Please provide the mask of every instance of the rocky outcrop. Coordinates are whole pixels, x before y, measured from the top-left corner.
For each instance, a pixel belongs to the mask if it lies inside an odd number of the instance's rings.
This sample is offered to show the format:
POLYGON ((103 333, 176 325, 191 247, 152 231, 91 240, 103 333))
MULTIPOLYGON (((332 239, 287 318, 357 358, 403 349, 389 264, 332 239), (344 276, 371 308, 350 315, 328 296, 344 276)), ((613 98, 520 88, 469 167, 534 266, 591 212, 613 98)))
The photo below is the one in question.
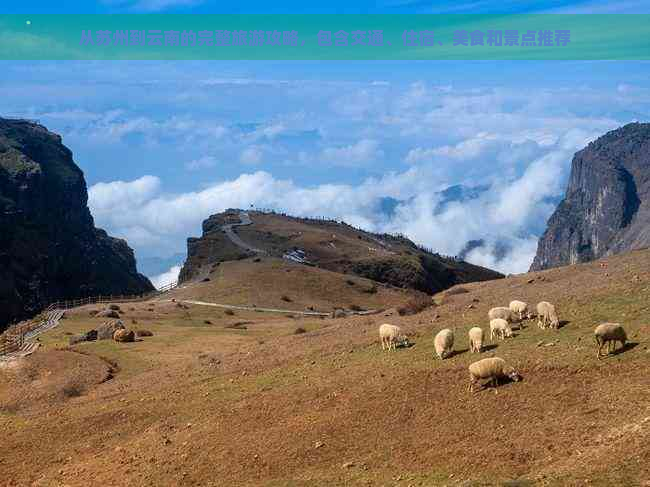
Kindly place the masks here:
POLYGON ((650 246, 650 124, 632 123, 604 135, 576 154, 573 159, 571 173, 565 197, 549 220, 546 231, 540 239, 536 256, 531 267, 533 271, 594 260, 601 257, 650 246))
POLYGON ((0 330, 12 321, 28 317, 52 301, 101 294, 133 294, 151 291, 153 287, 147 278, 137 273, 134 254, 125 241, 108 236, 106 232, 94 227, 94 222, 87 205, 87 189, 83 173, 73 160, 71 151, 62 144, 61 137, 48 131, 45 127, 31 121, 0 119, 0 243, 0 330))

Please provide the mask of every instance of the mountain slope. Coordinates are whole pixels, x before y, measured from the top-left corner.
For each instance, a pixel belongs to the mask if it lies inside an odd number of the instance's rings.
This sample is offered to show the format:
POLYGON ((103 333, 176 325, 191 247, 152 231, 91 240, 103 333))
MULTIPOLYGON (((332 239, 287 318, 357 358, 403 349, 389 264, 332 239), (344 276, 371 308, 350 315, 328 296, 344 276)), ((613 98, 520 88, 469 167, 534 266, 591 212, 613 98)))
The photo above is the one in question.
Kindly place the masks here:
MULTIPOLYGON (((442 290, 459 283, 500 278, 502 275, 494 271, 451 258, 432 253, 417 246, 405 237, 372 234, 335 221, 298 218, 273 213, 249 212, 251 223, 231 228, 248 247, 260 250, 262 255, 281 257, 297 252, 298 259, 304 258, 307 263, 333 272, 354 274, 380 282, 430 293, 442 290)), ((224 213, 214 215, 203 222, 203 237, 188 239, 188 258, 181 272, 181 281, 187 281, 207 275, 214 263, 239 259, 255 254, 235 244, 223 230, 224 226, 240 221, 240 210, 230 210, 224 213)))
POLYGON ((632 123, 608 133, 591 143, 584 149, 575 154, 572 163, 572 170, 565 197, 549 220, 547 229, 540 239, 537 252, 530 270, 537 270, 593 260, 600 257, 650 246, 650 124, 632 123))
POLYGON ((151 283, 136 271, 134 254, 125 241, 108 236, 105 231, 96 228, 87 205, 87 188, 82 171, 73 161, 71 152, 62 143, 60 137, 38 124, 22 120, 0 119, 0 248, 0 330, 10 321, 27 317, 51 301, 89 295, 139 293, 153 289, 151 283))
MULTIPOLYGON (((148 302, 124 304, 120 313, 128 327, 151 330, 154 335, 128 345, 108 340, 75 344, 70 350, 60 351, 71 335, 96 328, 105 318, 89 316, 98 305, 70 310, 60 326, 41 335, 41 348, 20 367, 0 368, 0 428, 3 432, 2 472, 17 485, 95 485, 316 486, 345 485, 496 486, 645 486, 650 476, 650 326, 646 317, 650 292, 650 249, 608 258, 606 262, 589 263, 461 286, 468 292, 434 296, 439 305, 412 316, 400 316, 392 309, 378 315, 323 319, 237 310, 230 316, 223 309, 179 302, 162 295, 148 302), (478 325, 488 332, 487 311, 492 307, 506 304, 514 298, 533 304, 543 299, 556 304, 561 322, 559 330, 539 329, 533 320, 507 340, 485 341, 481 355, 468 351, 468 329, 478 325), (491 355, 504 358, 523 375, 523 381, 468 393, 468 365, 491 355), (629 344, 599 361, 592 335, 596 323, 619 320, 628 332, 629 344), (415 346, 383 352, 377 331, 382 322, 401 326, 415 346), (444 360, 434 359, 433 338, 444 327, 455 330, 454 355, 444 360), (92 370, 101 367, 100 359, 110 361, 114 378, 92 382, 92 370), (59 385, 46 397, 42 387, 59 385)), ((214 280, 180 290, 196 300, 214 280)), ((295 265, 311 275, 327 271, 295 265)), ((227 271, 224 286, 237 285, 227 271)), ((240 266, 242 260, 218 266, 240 266)))

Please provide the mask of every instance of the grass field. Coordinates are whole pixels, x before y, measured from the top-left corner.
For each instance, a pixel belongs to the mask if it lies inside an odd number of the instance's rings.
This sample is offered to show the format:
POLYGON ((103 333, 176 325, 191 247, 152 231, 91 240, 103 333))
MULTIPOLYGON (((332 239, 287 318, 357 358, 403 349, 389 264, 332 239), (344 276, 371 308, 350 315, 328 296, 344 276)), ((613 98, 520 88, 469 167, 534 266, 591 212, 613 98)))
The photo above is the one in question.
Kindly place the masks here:
MULTIPOLYGON (((88 379, 81 395, 36 395, 44 383, 24 364, 0 371, 0 423, 4 445, 0 468, 9 485, 172 485, 316 486, 345 485, 437 486, 534 485, 649 486, 650 478, 650 251, 640 251, 599 262, 461 286, 469 292, 434 296, 438 305, 412 316, 399 316, 394 309, 405 297, 384 287, 375 295, 355 294, 350 285, 320 272, 315 280, 300 277, 301 288, 279 278, 274 261, 229 263, 219 278, 175 291, 174 299, 223 300, 239 305, 255 297, 245 285, 254 271, 262 282, 256 305, 331 307, 337 298, 349 303, 367 297, 364 306, 386 304, 387 311, 377 315, 321 319, 237 311, 233 316, 211 307, 189 306, 166 300, 122 306, 126 326, 151 330, 155 335, 127 345, 108 341, 75 345, 50 375, 77 372, 88 379), (558 330, 540 330, 532 320, 511 339, 490 343, 482 356, 501 356, 520 371, 524 381, 469 394, 467 366, 480 357, 469 353, 466 332, 474 324, 487 329, 487 310, 514 299, 535 303, 543 299, 556 303, 563 326, 558 330), (601 321, 622 322, 631 342, 615 355, 597 361, 592 328, 601 321), (384 321, 402 326, 415 345, 392 352, 382 352, 376 330, 384 321), (433 336, 447 326, 455 331, 455 356, 441 362, 433 357, 433 336), (104 360, 114 368, 113 379, 99 381, 100 373, 87 378, 78 364, 86 360, 104 360), (16 405, 12 396, 32 393, 33 401, 16 405), (292 302, 280 299, 288 292, 292 302)), ((66 344, 69 334, 88 330, 103 320, 89 317, 90 307, 70 311, 60 327, 41 337, 42 348, 26 362, 47 359, 66 344)))

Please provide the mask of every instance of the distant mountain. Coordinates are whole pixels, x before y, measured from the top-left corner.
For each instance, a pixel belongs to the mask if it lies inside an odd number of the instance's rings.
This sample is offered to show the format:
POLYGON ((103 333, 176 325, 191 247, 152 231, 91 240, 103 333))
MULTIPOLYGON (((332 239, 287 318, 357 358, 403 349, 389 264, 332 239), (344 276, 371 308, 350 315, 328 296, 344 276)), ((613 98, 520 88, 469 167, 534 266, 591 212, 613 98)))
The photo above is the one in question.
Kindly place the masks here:
POLYGON ((248 212, 252 221, 249 225, 232 227, 228 232, 235 232, 235 237, 229 236, 224 230, 224 226, 240 221, 239 210, 213 215, 204 221, 202 237, 188 239, 188 257, 179 277, 181 281, 203 279, 220 262, 244 259, 253 255, 283 257, 339 273, 348 273, 404 288, 409 288, 431 293, 445 289, 455 284, 503 277, 500 273, 449 257, 436 254, 419 247, 407 238, 400 236, 372 234, 336 221, 301 218, 272 213, 248 212), (251 247, 261 252, 250 252, 251 247))
POLYGON ((379 198, 377 204, 379 213, 383 215, 388 218, 392 218, 396 215, 396 210, 399 205, 405 202, 391 197, 383 197, 379 198))
MULTIPOLYGON (((487 244, 483 239, 469 240, 465 246, 458 255, 458 258, 463 260, 474 250, 478 248, 482 248, 487 244)), ((494 259, 498 262, 505 258, 512 249, 508 242, 502 241, 497 241, 494 247, 494 259)))
POLYGON ((63 145, 60 137, 37 123, 23 120, 0 119, 0 230, 0 330, 12 321, 28 317, 52 301, 101 294, 133 294, 153 290, 153 286, 147 278, 137 272, 134 254, 125 241, 108 236, 106 232, 96 228, 87 205, 87 187, 82 171, 74 162, 70 150, 63 145))
MULTIPOLYGON (((489 185, 469 186, 460 184, 450 186, 434 195, 437 201, 434 211, 435 216, 445 211, 449 204, 455 202, 463 202, 480 197, 485 191, 489 190, 489 185)), ((382 197, 377 199, 377 209, 379 213, 386 217, 390 218, 394 217, 398 206, 410 203, 412 199, 401 200, 390 197, 382 197)))
POLYGON ((139 271, 146 276, 150 277, 154 277, 164 273, 174 266, 178 265, 182 265, 186 257, 184 253, 178 253, 168 257, 139 257, 138 259, 137 266, 139 271))
POLYGON ((605 256, 650 246, 650 123, 632 123, 610 132, 599 138, 575 154, 565 196, 549 220, 546 230, 540 239, 537 252, 530 270, 537 270, 589 261, 605 256))
POLYGON ((458 202, 461 203, 478 198, 491 187, 489 185, 469 186, 459 184, 451 186, 436 194, 441 198, 434 212, 435 214, 439 214, 445 211, 445 210, 450 203, 458 202))

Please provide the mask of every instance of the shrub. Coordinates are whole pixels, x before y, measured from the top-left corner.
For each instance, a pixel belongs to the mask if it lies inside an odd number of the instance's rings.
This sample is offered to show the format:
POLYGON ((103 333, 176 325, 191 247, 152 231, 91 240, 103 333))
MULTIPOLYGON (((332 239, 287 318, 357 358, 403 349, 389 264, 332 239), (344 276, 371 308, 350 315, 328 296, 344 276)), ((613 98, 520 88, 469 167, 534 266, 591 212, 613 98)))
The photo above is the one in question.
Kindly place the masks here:
POLYGON ((302 334, 307 332, 307 330, 306 329, 302 327, 299 327, 294 330, 294 334, 302 334))
POLYGON ((81 381, 81 379, 77 377, 69 377, 66 381, 62 389, 62 393, 64 397, 69 398, 78 397, 82 395, 85 388, 81 381))
POLYGON ((419 313, 425 309, 433 305, 433 302, 430 296, 422 294, 412 298, 404 305, 398 308, 398 314, 401 316, 409 315, 413 315, 419 313))
POLYGON ((370 288, 364 289, 363 292, 369 294, 376 294, 378 291, 377 287, 374 283, 370 288))

